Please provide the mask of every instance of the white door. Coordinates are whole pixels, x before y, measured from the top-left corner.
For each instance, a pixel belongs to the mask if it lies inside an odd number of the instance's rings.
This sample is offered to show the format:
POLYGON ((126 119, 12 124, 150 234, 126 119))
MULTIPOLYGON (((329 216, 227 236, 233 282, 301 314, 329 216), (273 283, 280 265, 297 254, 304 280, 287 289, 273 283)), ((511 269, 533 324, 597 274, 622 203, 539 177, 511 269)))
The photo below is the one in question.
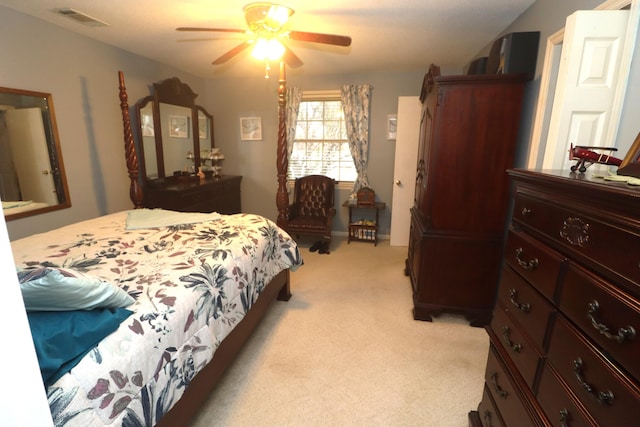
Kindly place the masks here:
POLYGON ((42 202, 52 205, 58 204, 47 145, 41 110, 37 108, 25 108, 23 109, 7 110, 7 129, 12 150, 13 158, 17 173, 23 200, 31 200, 37 202, 42 202))
POLYGON ((410 223, 410 209, 413 203, 415 184, 421 108, 419 97, 415 96, 404 96, 398 98, 397 125, 392 202, 390 239, 390 246, 408 246, 410 223))
POLYGON ((613 147, 615 141, 608 132, 616 97, 618 84, 624 84, 619 71, 629 14, 625 9, 615 11, 578 11, 567 18, 562 49, 545 153, 542 167, 546 169, 569 169, 573 162, 569 160, 570 145, 613 147))

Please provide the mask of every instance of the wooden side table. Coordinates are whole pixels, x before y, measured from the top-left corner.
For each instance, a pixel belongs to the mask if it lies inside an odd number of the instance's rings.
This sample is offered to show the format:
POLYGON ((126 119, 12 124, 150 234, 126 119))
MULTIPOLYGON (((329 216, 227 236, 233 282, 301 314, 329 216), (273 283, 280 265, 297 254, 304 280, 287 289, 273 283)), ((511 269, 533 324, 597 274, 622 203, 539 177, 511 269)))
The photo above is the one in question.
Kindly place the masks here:
POLYGON ((377 240, 379 217, 379 211, 385 209, 386 206, 384 202, 376 202, 370 205, 364 205, 352 204, 347 201, 345 201, 342 206, 349 208, 348 239, 348 244, 352 241, 363 241, 372 243, 377 246, 377 240), (375 220, 363 220, 353 221, 353 211, 358 209, 361 210, 375 210, 375 220))

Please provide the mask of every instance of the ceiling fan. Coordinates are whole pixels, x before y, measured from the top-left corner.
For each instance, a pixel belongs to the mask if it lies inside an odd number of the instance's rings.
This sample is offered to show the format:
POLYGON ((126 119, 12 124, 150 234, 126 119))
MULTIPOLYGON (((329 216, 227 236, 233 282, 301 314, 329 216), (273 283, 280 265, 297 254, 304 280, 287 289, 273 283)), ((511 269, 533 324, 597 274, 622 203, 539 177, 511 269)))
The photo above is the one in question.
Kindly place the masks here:
POLYGON ((303 63, 282 41, 288 39, 292 40, 349 47, 351 43, 351 37, 347 36, 288 30, 287 24, 294 10, 288 7, 267 2, 257 2, 246 5, 243 9, 248 29, 202 28, 196 27, 178 27, 176 31, 192 31, 213 32, 242 33, 248 35, 248 39, 241 43, 213 61, 212 65, 221 65, 253 45, 253 55, 268 62, 281 58, 288 66, 293 68, 300 67, 303 63))

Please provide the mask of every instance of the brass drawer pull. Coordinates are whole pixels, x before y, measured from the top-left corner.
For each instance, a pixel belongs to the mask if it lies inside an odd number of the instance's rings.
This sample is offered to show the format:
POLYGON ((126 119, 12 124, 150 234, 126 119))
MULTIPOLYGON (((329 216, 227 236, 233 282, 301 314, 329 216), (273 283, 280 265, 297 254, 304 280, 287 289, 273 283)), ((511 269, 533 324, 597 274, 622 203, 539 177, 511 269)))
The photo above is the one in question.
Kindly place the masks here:
POLYGON ((574 369, 573 370, 576 378, 580 384, 582 388, 599 401, 599 403, 608 405, 612 404, 614 397, 613 393, 609 390, 605 392, 606 391, 597 392, 592 385, 591 385, 585 380, 583 371, 584 363, 581 358, 578 357, 577 359, 573 360, 574 369))
POLYGON ((502 333, 503 339, 506 345, 513 351, 517 353, 519 353, 522 349, 522 345, 518 343, 513 343, 510 339, 510 329, 509 327, 505 325, 502 329, 502 333))
POLYGON ((488 410, 487 409, 484 413, 484 420, 483 427, 493 427, 492 421, 492 416, 490 411, 488 410))
POLYGON ((559 233, 562 238, 572 245, 583 247, 590 241, 589 228, 591 226, 580 218, 574 217, 567 217, 564 221, 559 233))
POLYGON ((528 303, 521 303, 517 301, 517 290, 513 287, 509 292, 510 301, 514 307, 515 307, 519 310, 525 313, 529 312, 532 306, 528 303))
POLYGON ((599 310, 599 304, 597 300, 593 300, 587 304, 588 310, 588 317, 594 328, 608 339, 615 341, 621 344, 626 341, 632 341, 635 337, 635 330, 632 326, 622 327, 618 329, 617 334, 611 333, 609 327, 602 323, 598 322, 594 315, 599 310))
POLYGON ((530 208, 524 207, 521 212, 522 216, 527 216, 531 214, 532 212, 530 208))
POLYGON ((502 399, 506 399, 508 396, 508 392, 498 385, 497 380, 497 372, 492 370, 491 375, 491 381, 494 388, 494 389, 502 399))
POLYGON ((524 251, 522 247, 515 249, 515 253, 516 259, 518 263, 523 269, 528 270, 533 270, 537 268, 539 263, 538 259, 534 258, 526 262, 523 258, 522 260, 522 255, 524 251))
POLYGON ((559 412, 560 412, 560 419, 559 417, 560 425, 562 427, 569 427, 569 423, 571 419, 568 411, 566 408, 562 408, 559 412))

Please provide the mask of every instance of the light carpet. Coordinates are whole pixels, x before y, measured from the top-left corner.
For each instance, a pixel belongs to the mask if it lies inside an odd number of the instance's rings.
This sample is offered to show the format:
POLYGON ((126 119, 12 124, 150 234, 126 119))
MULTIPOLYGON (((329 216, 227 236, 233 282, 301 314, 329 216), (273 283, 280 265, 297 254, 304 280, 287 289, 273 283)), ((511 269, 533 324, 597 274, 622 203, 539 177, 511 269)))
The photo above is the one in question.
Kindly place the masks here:
POLYGON ((467 426, 467 412, 476 409, 481 398, 489 341, 484 329, 470 327, 463 317, 443 315, 431 322, 413 320, 410 280, 403 274, 407 247, 391 247, 388 240, 375 245, 333 237, 330 255, 309 252, 310 242, 300 244, 305 265, 292 274, 292 299, 287 302, 275 302, 234 363, 213 392, 191 427, 232 426, 467 426))

